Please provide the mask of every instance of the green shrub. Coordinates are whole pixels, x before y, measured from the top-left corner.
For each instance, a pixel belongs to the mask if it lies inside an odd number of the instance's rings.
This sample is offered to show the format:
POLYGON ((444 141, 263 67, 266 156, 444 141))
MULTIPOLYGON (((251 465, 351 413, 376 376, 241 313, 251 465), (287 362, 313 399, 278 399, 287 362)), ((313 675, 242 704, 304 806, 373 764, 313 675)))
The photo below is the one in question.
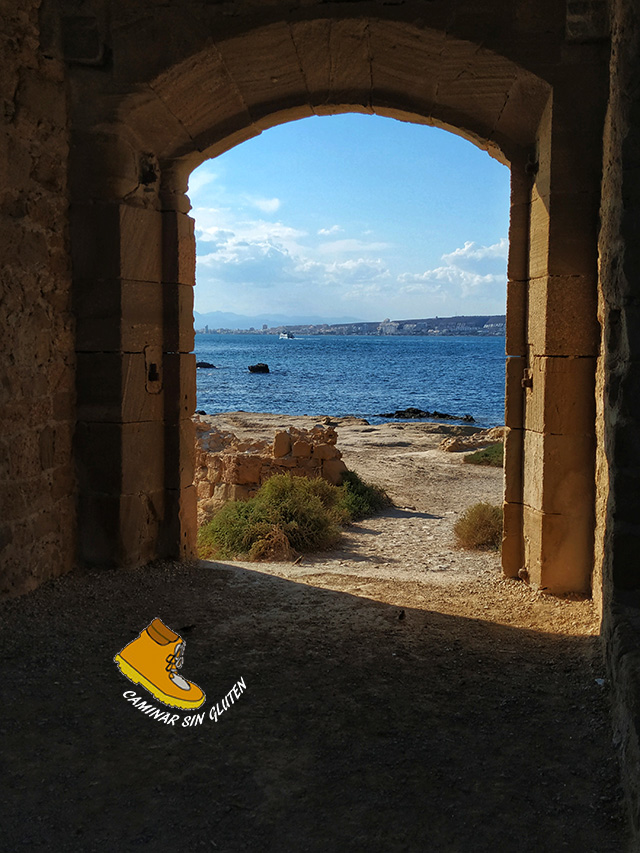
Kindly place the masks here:
POLYGON ((504 445, 502 442, 494 444, 470 454, 464 455, 464 462, 472 464, 499 467, 503 467, 504 463, 504 445))
POLYGON ((370 516, 384 508, 391 505, 391 500, 382 487, 363 482, 355 472, 348 471, 344 474, 342 488, 344 495, 341 504, 347 511, 352 522, 370 516))
POLYGON ((365 484, 353 472, 346 472, 344 485, 337 487, 320 478, 292 477, 286 474, 276 475, 265 482, 254 497, 246 501, 227 502, 198 533, 198 548, 201 559, 245 556, 252 560, 268 559, 275 560, 290 560, 298 553, 307 553, 332 547, 340 538, 340 527, 374 512, 391 502, 382 489, 365 484))
POLYGON ((499 549, 501 544, 503 524, 503 512, 501 506, 492 505, 484 502, 480 502, 469 507, 455 524, 454 531, 458 544, 463 548, 472 549, 499 549))

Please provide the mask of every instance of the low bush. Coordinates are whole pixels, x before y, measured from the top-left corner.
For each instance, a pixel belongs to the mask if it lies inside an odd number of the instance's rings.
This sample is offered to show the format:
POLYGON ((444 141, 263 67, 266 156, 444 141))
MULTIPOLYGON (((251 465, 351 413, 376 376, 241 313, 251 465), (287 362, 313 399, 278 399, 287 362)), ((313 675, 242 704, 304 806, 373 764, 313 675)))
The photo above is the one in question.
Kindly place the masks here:
POLYGON ((464 456, 464 462, 472 464, 499 467, 503 467, 504 463, 504 444, 501 442, 487 447, 464 456))
POLYGON ((458 544, 463 548, 472 549, 499 549, 501 544, 503 525, 503 511, 501 506, 480 502, 469 507, 455 524, 454 531, 458 544))
POLYGON ((251 560, 289 560, 298 554, 327 549, 335 545, 340 536, 340 527, 371 514, 391 503, 383 489, 363 483, 354 472, 346 472, 342 486, 337 487, 320 478, 311 479, 280 474, 269 478, 251 500, 226 503, 198 533, 198 551, 202 559, 244 556, 251 560))
POLYGON ((384 508, 391 505, 391 500, 385 491, 379 486, 366 483, 354 472, 347 471, 343 477, 341 506, 348 512, 350 521, 355 521, 370 516, 384 508))

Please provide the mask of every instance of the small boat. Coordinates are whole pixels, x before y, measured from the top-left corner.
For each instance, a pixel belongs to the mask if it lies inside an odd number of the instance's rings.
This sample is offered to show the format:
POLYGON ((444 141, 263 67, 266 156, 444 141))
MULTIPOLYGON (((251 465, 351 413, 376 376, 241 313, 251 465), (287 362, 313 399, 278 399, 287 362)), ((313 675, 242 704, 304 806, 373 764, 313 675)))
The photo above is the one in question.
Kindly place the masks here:
POLYGON ((286 331, 285 332, 281 332, 279 336, 279 339, 294 339, 294 335, 292 332, 286 331))

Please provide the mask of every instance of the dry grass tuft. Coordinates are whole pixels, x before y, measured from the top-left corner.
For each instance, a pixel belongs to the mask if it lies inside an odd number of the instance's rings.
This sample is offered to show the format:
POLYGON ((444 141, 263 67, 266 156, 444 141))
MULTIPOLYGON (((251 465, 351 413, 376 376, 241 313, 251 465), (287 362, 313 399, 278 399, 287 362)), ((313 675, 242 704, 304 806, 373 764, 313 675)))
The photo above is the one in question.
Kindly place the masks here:
POLYGON ((503 525, 503 511, 501 506, 480 502, 469 507, 454 526, 454 532, 459 546, 467 549, 498 550, 501 544, 503 525))

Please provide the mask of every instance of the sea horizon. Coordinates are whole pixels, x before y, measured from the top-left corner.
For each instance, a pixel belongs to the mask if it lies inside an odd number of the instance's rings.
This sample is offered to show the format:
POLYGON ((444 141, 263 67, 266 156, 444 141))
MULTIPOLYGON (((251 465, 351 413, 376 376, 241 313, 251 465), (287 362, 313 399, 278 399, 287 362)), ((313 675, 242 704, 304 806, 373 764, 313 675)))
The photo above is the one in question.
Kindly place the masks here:
POLYGON ((411 407, 430 412, 436 411, 454 416, 445 422, 462 422, 467 415, 481 428, 504 424, 505 345, 503 336, 439 336, 301 335, 289 340, 255 331, 232 333, 214 333, 196 336, 195 352, 197 361, 213 364, 214 368, 197 369, 197 410, 212 414, 235 411, 320 417, 359 417, 375 424, 396 419, 382 415, 411 407), (269 374, 249 373, 248 366, 260 362, 269 365, 269 374))

